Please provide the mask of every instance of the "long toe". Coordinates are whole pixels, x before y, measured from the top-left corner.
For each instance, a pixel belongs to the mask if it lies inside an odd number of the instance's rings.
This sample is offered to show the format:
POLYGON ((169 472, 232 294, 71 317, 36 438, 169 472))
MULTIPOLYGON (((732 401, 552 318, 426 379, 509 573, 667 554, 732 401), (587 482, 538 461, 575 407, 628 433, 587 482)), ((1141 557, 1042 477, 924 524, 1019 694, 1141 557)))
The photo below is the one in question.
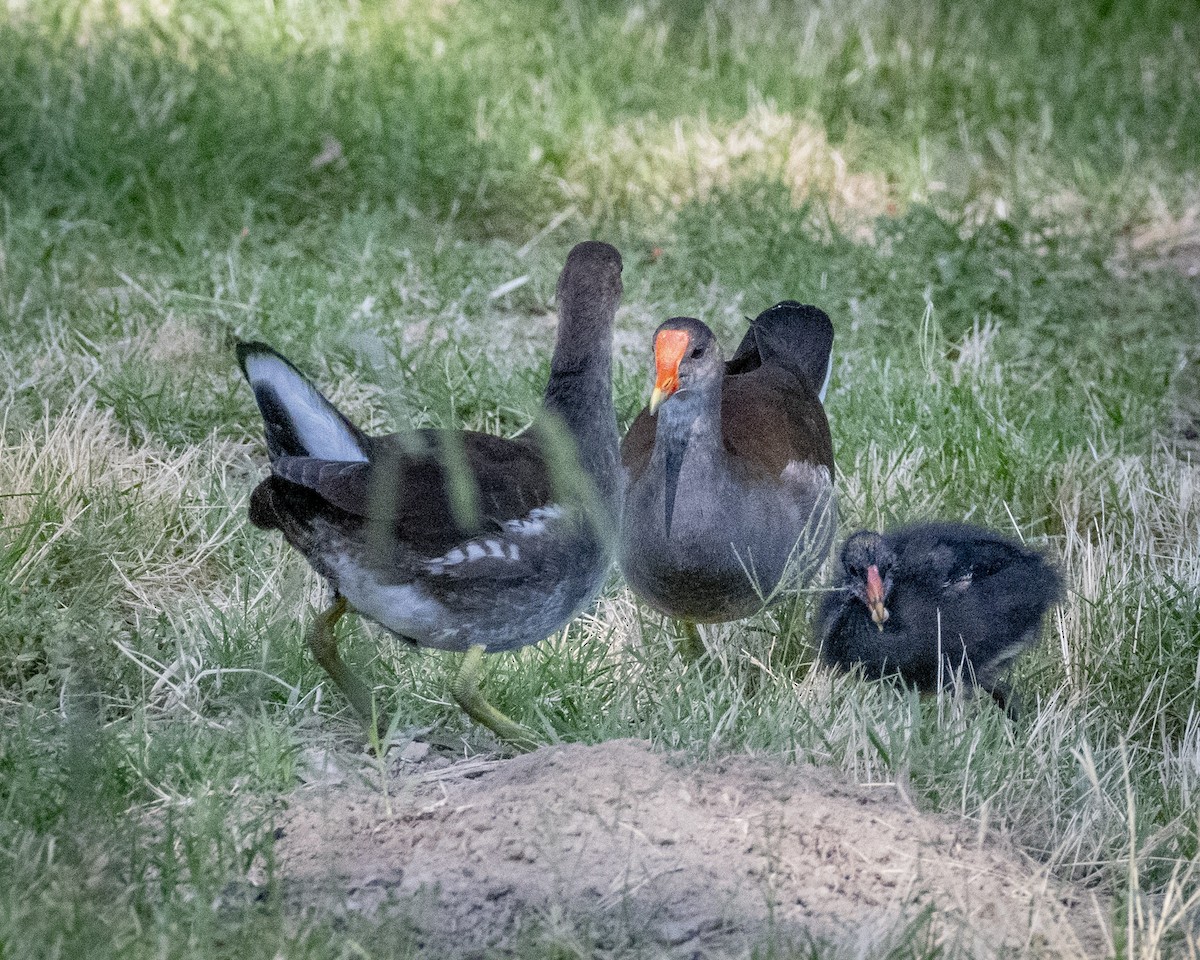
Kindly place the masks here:
POLYGON ((520 752, 532 751, 541 745, 532 732, 514 721, 491 704, 484 696, 479 686, 482 674, 482 666, 485 649, 481 644, 471 647, 465 655, 451 687, 451 692, 456 702, 472 719, 491 730, 500 740, 520 752))
POLYGON ((349 609, 346 598, 338 596, 330 607, 315 616, 307 637, 307 643, 316 660, 350 703, 368 730, 374 729, 379 738, 386 736, 387 724, 385 719, 377 715, 372 690, 345 662, 340 654, 335 629, 336 624, 349 609))

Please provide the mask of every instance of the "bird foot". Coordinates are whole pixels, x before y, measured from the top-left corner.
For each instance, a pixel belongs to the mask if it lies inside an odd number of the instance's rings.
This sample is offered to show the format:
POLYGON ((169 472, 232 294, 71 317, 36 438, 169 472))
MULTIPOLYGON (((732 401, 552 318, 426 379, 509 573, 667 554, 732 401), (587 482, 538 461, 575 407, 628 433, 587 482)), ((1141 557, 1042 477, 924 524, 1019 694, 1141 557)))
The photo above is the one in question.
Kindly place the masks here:
POLYGON ((537 749, 541 744, 530 730, 517 723, 493 706, 484 696, 480 688, 483 658, 485 651, 484 645, 480 644, 471 647, 466 653, 452 684, 451 692, 456 702, 475 721, 491 730, 499 739, 519 752, 527 752, 537 749))
POLYGON ((684 662, 688 664, 697 662, 707 654, 707 650, 697 624, 687 621, 680 621, 682 636, 675 642, 675 651, 684 662))
POLYGON ((307 643, 314 657, 357 712, 369 732, 373 728, 380 739, 386 736, 387 724, 384 718, 377 716, 371 688, 350 668, 340 656, 335 629, 336 624, 350 608, 345 598, 339 595, 328 609, 316 615, 307 637, 307 643))

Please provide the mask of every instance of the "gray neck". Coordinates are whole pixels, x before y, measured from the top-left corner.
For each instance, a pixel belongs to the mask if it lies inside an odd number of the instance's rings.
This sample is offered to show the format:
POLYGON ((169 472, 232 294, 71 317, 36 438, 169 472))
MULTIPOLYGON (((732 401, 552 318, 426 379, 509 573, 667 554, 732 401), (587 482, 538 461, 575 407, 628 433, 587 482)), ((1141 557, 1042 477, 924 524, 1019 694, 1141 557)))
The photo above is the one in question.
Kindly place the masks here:
POLYGON ((552 416, 547 421, 557 421, 570 435, 576 446, 580 465, 591 479, 609 512, 614 515, 619 495, 618 440, 612 392, 611 332, 609 324, 596 324, 579 331, 583 336, 570 337, 560 334, 551 363, 551 370, 544 396, 544 408, 552 416))
POLYGON ((656 440, 653 458, 659 460, 671 453, 679 453, 686 447, 689 457, 700 455, 716 455, 723 447, 720 422, 721 385, 719 381, 708 389, 684 388, 666 400, 658 410, 656 440))

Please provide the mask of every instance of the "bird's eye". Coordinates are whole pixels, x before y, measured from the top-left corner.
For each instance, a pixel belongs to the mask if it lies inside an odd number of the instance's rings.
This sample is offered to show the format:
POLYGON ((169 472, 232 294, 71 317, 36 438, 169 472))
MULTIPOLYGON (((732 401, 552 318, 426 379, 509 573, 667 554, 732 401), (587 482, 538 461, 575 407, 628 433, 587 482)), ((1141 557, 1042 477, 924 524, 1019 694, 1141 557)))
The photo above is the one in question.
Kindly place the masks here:
POLYGON ((690 358, 693 359, 697 359, 701 357, 705 352, 703 347, 697 347, 691 351, 690 358))
POLYGON ((856 579, 861 577, 862 572, 856 565, 847 565, 846 569, 849 576, 856 579))

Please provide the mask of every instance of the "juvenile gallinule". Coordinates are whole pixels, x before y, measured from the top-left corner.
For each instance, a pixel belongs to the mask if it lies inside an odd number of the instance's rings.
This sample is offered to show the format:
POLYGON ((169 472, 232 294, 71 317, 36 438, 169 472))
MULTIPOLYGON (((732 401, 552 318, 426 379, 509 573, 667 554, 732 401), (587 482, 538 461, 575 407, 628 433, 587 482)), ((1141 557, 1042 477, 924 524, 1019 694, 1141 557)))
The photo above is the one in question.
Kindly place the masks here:
POLYGON ((271 473, 252 493, 249 519, 260 528, 278 530, 334 588, 334 603, 317 617, 307 641, 312 653, 367 724, 375 722, 371 690, 340 658, 333 625, 350 608, 414 645, 466 653, 452 688, 455 699, 470 716, 519 748, 533 745, 531 734, 489 704, 478 688, 483 653, 506 651, 543 640, 581 612, 599 592, 610 564, 622 492, 611 388, 611 329, 622 290, 620 255, 608 244, 585 241, 571 250, 558 283, 559 324, 542 413, 529 431, 512 440, 470 431, 424 429, 373 438, 358 429, 282 356, 260 343, 240 343, 237 355, 265 421, 271 473))
POLYGON ((700 320, 683 317, 665 321, 654 334, 656 381, 649 405, 636 418, 622 442, 621 455, 629 476, 619 552, 620 567, 632 589, 653 607, 682 621, 688 641, 680 651, 691 657, 703 651, 695 624, 744 618, 812 576, 829 551, 835 525, 832 443, 822 402, 830 371, 833 328, 827 315, 816 308, 785 300, 755 318, 733 358, 726 364, 714 333, 700 320))
POLYGON ((984 690, 1015 720, 1017 710, 1004 676, 1018 655, 1038 642, 1043 615, 1062 598, 1062 576, 1043 556, 989 530, 967 524, 925 523, 885 533, 858 531, 847 539, 842 549, 834 588, 825 598, 816 617, 823 661, 846 670, 859 666, 868 679, 896 675, 923 692, 933 692, 961 679, 984 690))

